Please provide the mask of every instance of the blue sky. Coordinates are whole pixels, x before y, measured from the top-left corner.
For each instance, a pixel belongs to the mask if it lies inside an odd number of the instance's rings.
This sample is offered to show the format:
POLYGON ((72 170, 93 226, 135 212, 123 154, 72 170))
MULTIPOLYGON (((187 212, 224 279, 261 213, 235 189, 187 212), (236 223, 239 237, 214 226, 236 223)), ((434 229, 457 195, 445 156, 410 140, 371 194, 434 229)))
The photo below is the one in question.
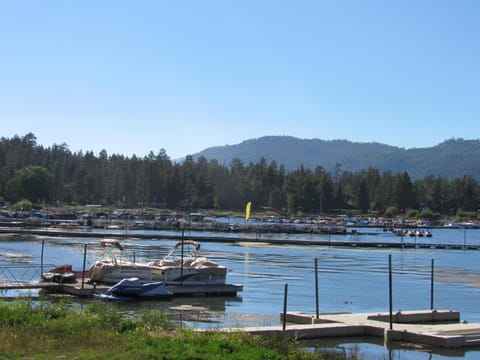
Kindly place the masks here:
POLYGON ((38 143, 47 146, 66 143, 72 151, 87 150, 141 156, 164 149, 173 160, 212 146, 236 144, 244 140, 269 135, 290 135, 301 138, 340 139, 363 142, 379 142, 404 148, 433 146, 449 138, 477 139, 479 135, 480 99, 480 0, 332 1, 234 0, 170 1, 19 1, 0 0, 0 137, 35 133, 38 143))

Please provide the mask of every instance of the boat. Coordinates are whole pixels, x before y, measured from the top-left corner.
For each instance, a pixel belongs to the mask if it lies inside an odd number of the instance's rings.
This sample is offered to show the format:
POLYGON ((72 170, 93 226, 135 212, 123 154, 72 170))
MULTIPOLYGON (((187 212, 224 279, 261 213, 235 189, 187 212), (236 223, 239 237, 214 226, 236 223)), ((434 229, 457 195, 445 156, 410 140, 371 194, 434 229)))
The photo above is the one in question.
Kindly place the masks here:
POLYGON ((109 245, 115 246, 116 247, 120 250, 124 250, 124 247, 118 240, 114 239, 102 239, 100 243, 102 247, 106 247, 109 245))
POLYGON ((77 278, 77 274, 72 270, 72 265, 64 265, 53 268, 49 270, 41 275, 42 281, 46 282, 63 283, 75 283, 77 278))
POLYGON ((106 291, 114 296, 133 297, 144 297, 159 298, 159 297, 168 298, 174 294, 166 288, 164 282, 146 282, 138 278, 134 277, 135 278, 129 278, 123 279, 108 289, 106 291))
POLYGON ((200 243, 190 240, 185 240, 177 243, 174 246, 163 259, 153 261, 143 264, 115 258, 115 257, 94 262, 88 271, 89 282, 94 282, 110 284, 115 284, 124 279, 135 277, 145 281, 152 281, 150 282, 162 281, 166 284, 205 285, 225 285, 227 269, 223 266, 198 254, 200 247, 200 243))

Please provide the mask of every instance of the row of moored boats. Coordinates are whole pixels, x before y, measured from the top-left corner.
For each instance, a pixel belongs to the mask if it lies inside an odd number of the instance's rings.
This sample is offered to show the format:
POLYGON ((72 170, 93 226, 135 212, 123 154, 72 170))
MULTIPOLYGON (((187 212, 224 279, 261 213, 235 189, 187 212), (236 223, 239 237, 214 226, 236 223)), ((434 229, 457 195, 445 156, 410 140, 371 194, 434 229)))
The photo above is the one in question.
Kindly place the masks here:
POLYGON ((432 234, 430 230, 426 229, 400 229, 398 230, 394 230, 394 234, 398 236, 415 237, 432 237, 432 234))

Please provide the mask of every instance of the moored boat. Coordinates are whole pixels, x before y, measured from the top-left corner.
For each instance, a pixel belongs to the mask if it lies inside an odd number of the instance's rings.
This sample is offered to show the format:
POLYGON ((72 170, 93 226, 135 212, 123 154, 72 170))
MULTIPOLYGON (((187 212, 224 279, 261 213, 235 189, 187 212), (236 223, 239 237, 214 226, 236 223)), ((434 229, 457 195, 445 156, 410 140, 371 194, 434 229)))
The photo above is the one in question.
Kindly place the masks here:
POLYGON ((198 252, 200 248, 200 243, 193 241, 188 240, 178 242, 163 259, 153 261, 143 264, 127 261, 120 259, 114 258, 96 261, 88 271, 90 282, 97 282, 109 284, 113 284, 117 283, 123 279, 135 277, 145 281, 162 281, 168 284, 203 285, 218 285, 225 284, 227 269, 223 266, 202 256, 198 256, 198 252))
POLYGON ((41 275, 42 281, 48 282, 61 283, 75 283, 77 278, 76 273, 72 269, 72 265, 67 264, 53 268, 42 274, 41 275))
POLYGON ((138 278, 129 278, 127 279, 123 279, 119 282, 108 289, 107 291, 114 296, 140 297, 161 298, 169 298, 174 294, 166 288, 164 282, 146 282, 138 278))

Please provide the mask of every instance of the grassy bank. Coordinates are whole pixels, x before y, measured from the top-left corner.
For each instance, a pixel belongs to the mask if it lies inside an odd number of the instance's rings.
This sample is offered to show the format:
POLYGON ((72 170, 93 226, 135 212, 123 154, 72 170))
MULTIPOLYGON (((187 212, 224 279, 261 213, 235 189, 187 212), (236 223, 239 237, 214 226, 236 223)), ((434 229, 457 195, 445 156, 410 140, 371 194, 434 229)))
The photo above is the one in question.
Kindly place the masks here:
POLYGON ((0 359, 164 359, 185 359, 206 360, 243 359, 247 360, 264 359, 358 359, 357 355, 332 352, 307 353, 295 342, 278 338, 253 336, 243 333, 225 333, 213 331, 200 332, 175 326, 162 311, 150 311, 140 312, 136 318, 125 316, 112 305, 99 302, 93 303, 83 310, 73 309, 62 303, 42 302, 33 302, 26 300, 19 300, 14 302, 0 302, 0 359))

